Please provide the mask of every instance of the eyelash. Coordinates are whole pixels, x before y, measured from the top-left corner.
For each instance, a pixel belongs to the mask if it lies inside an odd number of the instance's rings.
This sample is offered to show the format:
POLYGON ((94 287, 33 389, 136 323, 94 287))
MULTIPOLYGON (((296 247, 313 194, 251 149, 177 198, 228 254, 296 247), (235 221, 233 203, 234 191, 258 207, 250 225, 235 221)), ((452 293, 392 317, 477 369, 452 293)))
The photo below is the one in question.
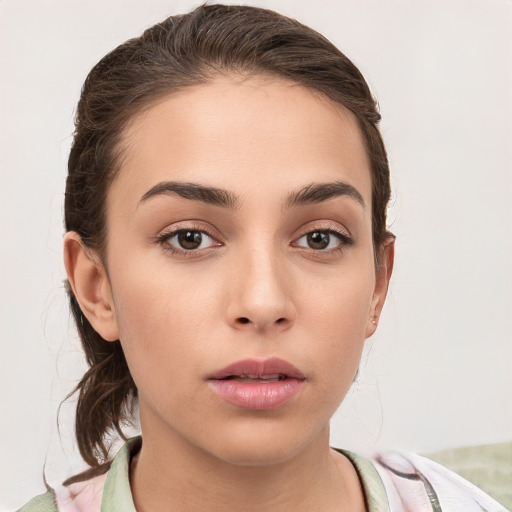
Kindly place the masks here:
MULTIPOLYGON (((204 251, 213 248, 214 246, 202 249, 179 249, 170 244, 170 240, 177 236, 179 233, 188 232, 200 233, 209 237, 213 240, 217 242, 217 247, 223 245, 215 240, 215 236, 210 230, 198 226, 190 225, 174 229, 171 231, 164 232, 156 237, 155 242, 163 247, 164 250, 174 254, 178 254, 187 257, 196 256, 199 251, 204 251)), ((332 254, 343 251, 346 248, 354 245, 354 240, 347 234, 331 227, 318 227, 310 230, 299 237, 293 243, 296 248, 297 241, 314 233, 321 233, 336 237, 339 243, 338 247, 326 250, 320 249, 315 249, 298 246, 312 251, 318 254, 332 254)))
POLYGON ((318 227, 310 230, 302 235, 294 241, 294 245, 299 240, 315 233, 320 233, 329 235, 329 237, 334 236, 338 241, 338 246, 334 248, 323 250, 325 249, 315 249, 303 247, 312 251, 316 254, 321 254, 328 255, 338 253, 354 245, 354 241, 352 237, 345 233, 337 229, 330 227, 318 227))
MULTIPOLYGON (((215 236, 211 231, 202 227, 191 225, 164 232, 156 237, 155 242, 163 247, 164 250, 173 254, 177 254, 189 257, 197 255, 198 249, 188 250, 175 247, 170 244, 170 240, 172 239, 180 233, 185 232, 191 232, 205 234, 212 239, 216 241, 215 236)), ((200 249, 198 250, 202 251, 215 247, 214 246, 204 249, 200 249)), ((218 246, 223 245, 218 242, 217 241, 218 246)))

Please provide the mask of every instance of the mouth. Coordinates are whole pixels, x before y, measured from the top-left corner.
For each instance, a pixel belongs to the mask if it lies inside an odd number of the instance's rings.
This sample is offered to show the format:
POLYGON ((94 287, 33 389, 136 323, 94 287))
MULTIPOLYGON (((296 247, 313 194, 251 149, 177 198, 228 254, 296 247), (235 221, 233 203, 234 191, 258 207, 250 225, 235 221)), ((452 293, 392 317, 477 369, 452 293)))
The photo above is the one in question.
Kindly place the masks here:
POLYGON ((294 366, 284 360, 276 358, 271 358, 264 361, 249 359, 236 362, 212 374, 208 379, 211 389, 221 398, 231 405, 240 408, 256 410, 275 409, 282 406, 291 400, 300 390, 305 380, 304 374, 294 366))
POLYGON ((287 361, 277 358, 271 358, 264 360, 248 359, 235 362, 222 369, 215 372, 208 378, 211 380, 233 379, 254 380, 265 380, 280 381, 289 378, 304 380, 305 376, 300 370, 287 361))
POLYGON ((267 382, 278 382, 287 379, 287 375, 282 374, 264 375, 260 375, 243 374, 239 375, 232 375, 228 376, 224 379, 220 380, 236 380, 242 382, 258 382, 262 381, 267 382))

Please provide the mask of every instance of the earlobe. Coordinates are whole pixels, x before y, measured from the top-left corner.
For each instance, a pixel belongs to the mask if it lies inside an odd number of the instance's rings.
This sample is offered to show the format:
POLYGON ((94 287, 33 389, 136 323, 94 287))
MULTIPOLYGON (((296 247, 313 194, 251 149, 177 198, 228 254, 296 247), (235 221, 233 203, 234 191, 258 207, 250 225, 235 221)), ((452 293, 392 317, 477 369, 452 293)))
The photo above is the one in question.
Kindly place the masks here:
POLYGON ((79 235, 75 232, 67 232, 64 238, 64 262, 70 285, 74 295, 79 304, 82 311, 94 329, 107 341, 116 341, 119 337, 117 322, 115 316, 110 285, 106 271, 96 254, 84 245, 79 235))
POLYGON ((389 234, 382 247, 379 262, 376 273, 376 280, 366 332, 366 338, 370 337, 376 330, 382 309, 384 305, 394 264, 394 249, 395 235, 389 234))

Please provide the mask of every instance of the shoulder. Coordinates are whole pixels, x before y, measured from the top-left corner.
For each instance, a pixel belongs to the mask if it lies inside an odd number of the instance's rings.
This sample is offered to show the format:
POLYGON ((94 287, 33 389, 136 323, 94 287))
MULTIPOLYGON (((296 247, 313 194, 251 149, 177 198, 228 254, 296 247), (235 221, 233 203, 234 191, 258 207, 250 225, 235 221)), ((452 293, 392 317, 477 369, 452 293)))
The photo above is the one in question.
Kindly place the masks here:
POLYGON ((504 507, 477 487, 460 476, 441 465, 427 458, 415 454, 404 452, 392 452, 375 455, 372 460, 385 486, 391 510, 399 512, 408 510, 423 511, 472 512, 485 510, 489 512, 507 512, 504 507))
POLYGON ((36 497, 16 512, 99 512, 103 510, 122 510, 122 512, 135 512, 129 481, 129 467, 131 458, 137 453, 141 445, 141 437, 136 437, 126 442, 114 458, 108 471, 88 478, 82 474, 63 485, 56 486, 45 494, 36 497))
POLYGON ((55 493, 53 489, 49 489, 46 493, 35 497, 30 500, 27 504, 20 508, 17 512, 58 512, 55 493))
POLYGON ((106 473, 85 481, 80 481, 66 486, 62 485, 55 487, 55 489, 49 489, 47 493, 35 497, 16 512, 100 512, 103 491, 107 477, 106 473))

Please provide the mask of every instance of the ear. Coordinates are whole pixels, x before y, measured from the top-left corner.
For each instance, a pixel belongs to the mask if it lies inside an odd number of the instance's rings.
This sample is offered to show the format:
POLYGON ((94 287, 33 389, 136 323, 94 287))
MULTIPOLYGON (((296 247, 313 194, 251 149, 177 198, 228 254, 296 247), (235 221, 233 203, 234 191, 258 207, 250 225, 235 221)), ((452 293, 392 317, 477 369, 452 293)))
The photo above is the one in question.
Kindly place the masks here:
POLYGON ((84 245, 79 235, 75 232, 67 232, 64 238, 64 261, 69 283, 76 299, 82 311, 94 329, 107 341, 115 341, 119 339, 119 332, 115 315, 111 289, 107 274, 97 254, 84 245))
POLYGON ((376 280, 366 332, 366 338, 370 337, 376 331, 382 309, 384 305, 393 268, 394 258, 394 245, 395 239, 394 235, 389 234, 384 243, 381 249, 379 263, 376 272, 376 280))

